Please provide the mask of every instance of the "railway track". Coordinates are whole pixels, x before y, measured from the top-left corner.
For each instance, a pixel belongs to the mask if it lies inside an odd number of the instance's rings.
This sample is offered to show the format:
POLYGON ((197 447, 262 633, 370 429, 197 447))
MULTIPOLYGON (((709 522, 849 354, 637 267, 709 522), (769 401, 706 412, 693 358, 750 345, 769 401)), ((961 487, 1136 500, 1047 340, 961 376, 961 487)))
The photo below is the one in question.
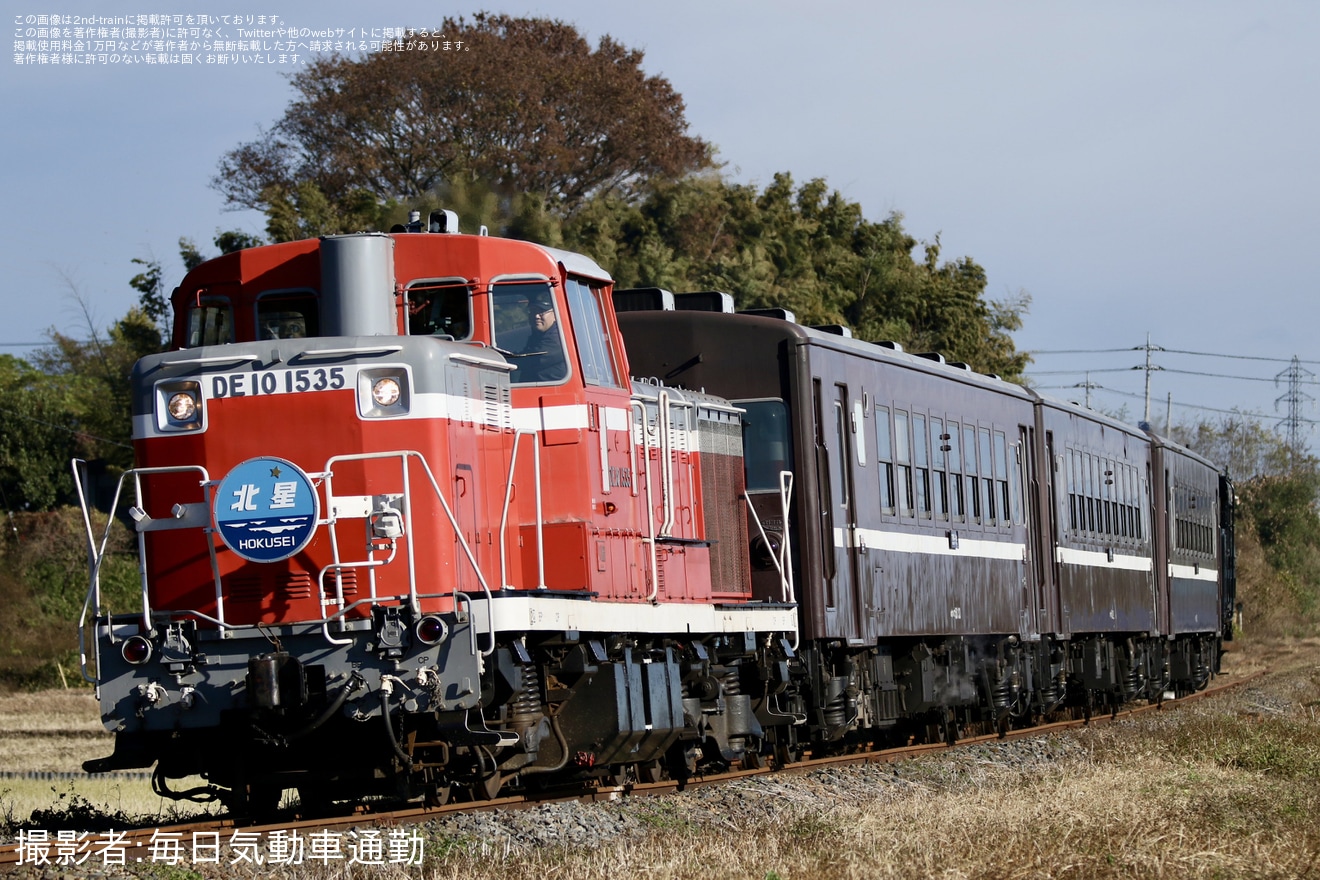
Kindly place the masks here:
POLYGON ((260 825, 225 817, 169 825, 96 832, 26 832, 22 843, 0 845, 0 870, 35 864, 69 865, 84 864, 127 865, 144 862, 180 863, 210 861, 226 864, 262 853, 288 853, 295 847, 305 859, 310 848, 312 859, 349 858, 363 864, 406 863, 414 853, 420 861, 419 838, 406 827, 458 813, 527 808, 546 803, 607 801, 627 797, 664 795, 679 790, 718 785, 772 773, 801 773, 823 767, 890 763, 902 759, 1006 739, 1012 740, 1126 719, 1167 708, 1175 708, 1240 687, 1267 674, 1264 670, 1229 681, 1218 682, 1204 691, 1164 703, 1137 706, 1086 719, 1065 720, 1006 732, 961 738, 954 743, 921 744, 820 757, 808 756, 788 766, 744 767, 680 781, 635 782, 619 785, 595 785, 471 802, 373 812, 360 808, 352 814, 289 820, 260 825))

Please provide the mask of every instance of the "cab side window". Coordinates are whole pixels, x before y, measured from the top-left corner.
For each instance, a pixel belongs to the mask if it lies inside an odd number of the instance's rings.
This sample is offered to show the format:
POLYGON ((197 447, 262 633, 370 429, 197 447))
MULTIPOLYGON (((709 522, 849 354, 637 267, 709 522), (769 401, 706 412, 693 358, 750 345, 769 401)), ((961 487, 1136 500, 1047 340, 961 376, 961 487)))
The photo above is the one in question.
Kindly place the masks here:
POLYGON ((602 288, 589 286, 585 280, 569 277, 566 287, 567 297, 582 370, 583 381, 588 385, 615 387, 620 385, 615 368, 615 362, 600 303, 602 288))
POLYGON ((227 298, 199 296, 189 308, 187 343, 188 348, 232 343, 234 339, 234 324, 231 304, 227 298))

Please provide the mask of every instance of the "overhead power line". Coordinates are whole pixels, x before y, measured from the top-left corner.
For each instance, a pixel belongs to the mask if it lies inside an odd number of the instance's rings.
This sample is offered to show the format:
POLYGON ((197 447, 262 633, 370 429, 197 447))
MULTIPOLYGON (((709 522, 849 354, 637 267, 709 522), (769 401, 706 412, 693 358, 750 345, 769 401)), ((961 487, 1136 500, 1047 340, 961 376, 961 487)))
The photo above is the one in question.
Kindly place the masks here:
MULTIPOLYGON (((1291 363, 1295 358, 1288 358, 1233 354, 1222 352, 1207 352, 1177 349, 1171 349, 1160 347, 1159 350, 1165 353, 1228 359, 1247 360, 1287 364, 1291 363)), ((1144 344, 1123 348, 1056 350, 1030 350, 1023 352, 1031 356, 1044 355, 1096 354, 1120 353, 1145 350, 1144 344)), ((1320 360, 1297 359, 1300 364, 1320 365, 1320 360)))

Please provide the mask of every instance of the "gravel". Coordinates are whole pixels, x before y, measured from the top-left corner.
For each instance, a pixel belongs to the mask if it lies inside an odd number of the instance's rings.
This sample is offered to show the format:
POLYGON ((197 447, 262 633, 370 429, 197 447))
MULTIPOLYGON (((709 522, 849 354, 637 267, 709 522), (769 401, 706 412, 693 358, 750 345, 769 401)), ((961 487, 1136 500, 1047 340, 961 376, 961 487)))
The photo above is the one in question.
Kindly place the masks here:
POLYGON ((978 744, 947 752, 876 764, 826 767, 812 770, 763 775, 715 786, 696 788, 658 797, 633 796, 613 801, 552 803, 529 808, 456 815, 425 824, 424 836, 480 848, 482 852, 507 853, 560 845, 597 847, 630 837, 642 837, 661 827, 683 827, 695 830, 769 825, 794 807, 849 806, 888 800, 916 789, 939 790, 984 784, 990 776, 1046 769, 1068 759, 1085 757, 1088 749, 1073 736, 1054 735, 978 744))

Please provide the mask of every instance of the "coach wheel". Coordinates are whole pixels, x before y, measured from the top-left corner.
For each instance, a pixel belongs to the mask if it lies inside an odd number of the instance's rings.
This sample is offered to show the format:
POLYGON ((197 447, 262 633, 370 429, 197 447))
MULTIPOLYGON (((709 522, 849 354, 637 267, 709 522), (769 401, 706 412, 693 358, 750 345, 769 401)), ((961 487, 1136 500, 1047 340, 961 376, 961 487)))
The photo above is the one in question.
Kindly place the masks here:
POLYGON ((445 784, 436 784, 428 786, 424 798, 424 803, 426 807, 433 808, 446 805, 450 800, 452 793, 452 785, 447 783, 445 784))

